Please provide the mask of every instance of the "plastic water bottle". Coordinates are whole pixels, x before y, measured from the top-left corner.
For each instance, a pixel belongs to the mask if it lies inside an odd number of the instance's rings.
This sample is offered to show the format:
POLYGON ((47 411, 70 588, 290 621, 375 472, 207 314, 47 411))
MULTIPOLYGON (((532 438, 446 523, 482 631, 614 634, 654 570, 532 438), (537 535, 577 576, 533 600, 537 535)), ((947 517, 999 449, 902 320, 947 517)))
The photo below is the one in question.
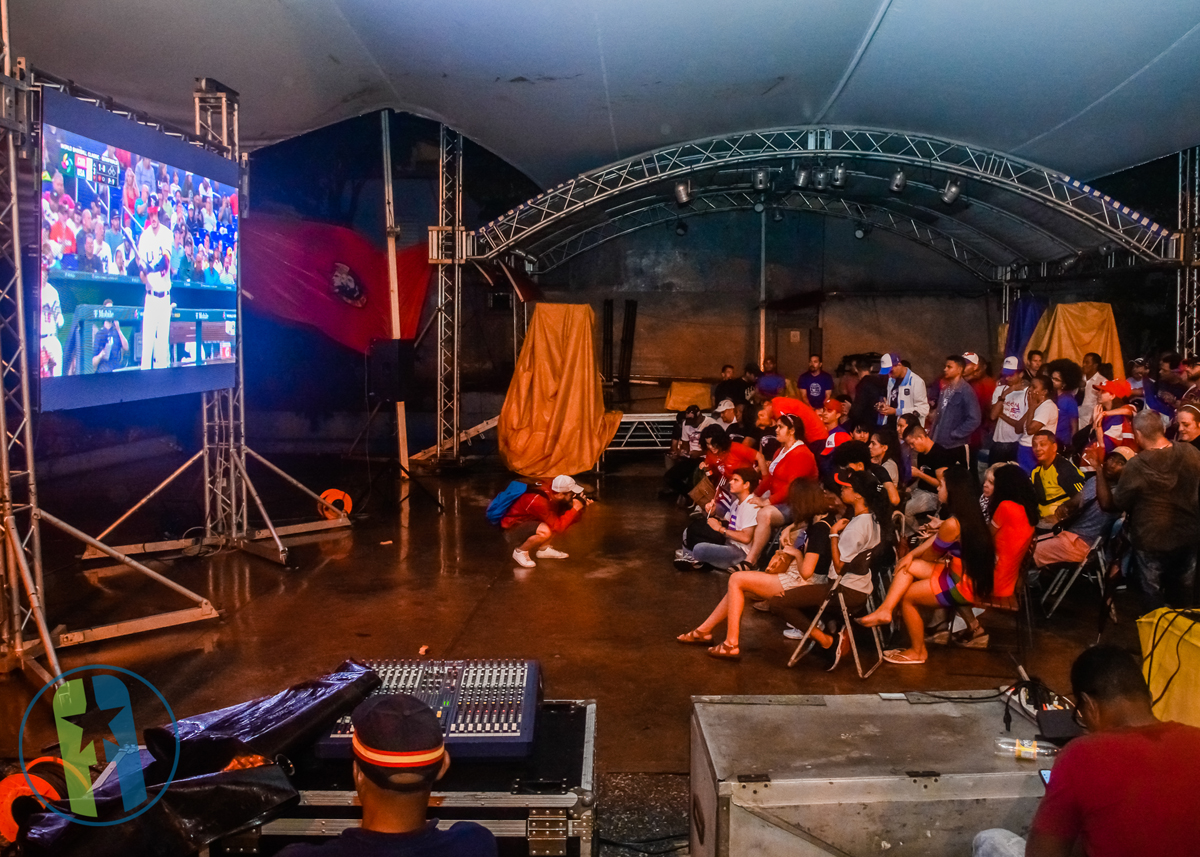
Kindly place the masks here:
POLYGON ((995 755, 1020 759, 1034 760, 1050 758, 1056 755, 1058 748, 1049 743, 1026 739, 1020 739, 1007 736, 998 736, 995 741, 995 755))

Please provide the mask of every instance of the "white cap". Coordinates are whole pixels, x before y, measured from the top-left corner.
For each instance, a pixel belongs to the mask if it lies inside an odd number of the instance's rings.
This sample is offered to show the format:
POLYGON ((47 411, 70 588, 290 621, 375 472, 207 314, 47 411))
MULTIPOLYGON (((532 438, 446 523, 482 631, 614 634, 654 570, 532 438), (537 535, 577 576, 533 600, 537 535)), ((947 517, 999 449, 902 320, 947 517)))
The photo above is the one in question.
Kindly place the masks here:
POLYGON ((1019 362, 1017 356, 1007 356, 1003 362, 1003 372, 1016 372, 1019 366, 1019 362))
POLYGON ((893 366, 892 358, 890 353, 885 353, 881 359, 881 370, 890 370, 893 366))
POLYGON ((975 352, 965 352, 962 356, 969 364, 976 365, 980 365, 980 357, 975 352))
POLYGON ((565 493, 572 492, 578 494, 584 493, 584 489, 571 477, 567 475, 559 475, 554 478, 551 485, 551 490, 556 493, 565 493))
POLYGON ((734 409, 735 406, 731 399, 724 399, 716 405, 715 411, 718 413, 724 412, 725 410, 734 409))

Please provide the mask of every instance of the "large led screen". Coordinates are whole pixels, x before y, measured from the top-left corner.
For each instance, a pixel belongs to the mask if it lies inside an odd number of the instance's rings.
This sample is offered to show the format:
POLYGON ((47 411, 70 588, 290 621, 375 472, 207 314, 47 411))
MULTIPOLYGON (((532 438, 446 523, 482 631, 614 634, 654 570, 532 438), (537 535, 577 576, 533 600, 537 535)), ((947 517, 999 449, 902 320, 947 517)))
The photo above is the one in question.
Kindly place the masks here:
POLYGON ((55 410, 231 387, 235 377, 239 202, 237 165, 227 159, 53 90, 43 94, 39 198, 41 229, 32 306, 31 356, 40 380, 40 409, 55 410))

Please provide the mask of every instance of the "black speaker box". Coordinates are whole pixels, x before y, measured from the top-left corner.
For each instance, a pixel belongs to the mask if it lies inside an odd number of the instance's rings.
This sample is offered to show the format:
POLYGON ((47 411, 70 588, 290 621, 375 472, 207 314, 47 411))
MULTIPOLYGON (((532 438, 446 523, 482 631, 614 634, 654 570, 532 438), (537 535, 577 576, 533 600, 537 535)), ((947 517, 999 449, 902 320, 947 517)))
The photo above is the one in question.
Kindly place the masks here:
POLYGON ((368 393, 375 399, 390 403, 408 401, 412 390, 411 383, 414 371, 415 351, 414 340, 405 340, 373 340, 369 348, 368 355, 368 393))

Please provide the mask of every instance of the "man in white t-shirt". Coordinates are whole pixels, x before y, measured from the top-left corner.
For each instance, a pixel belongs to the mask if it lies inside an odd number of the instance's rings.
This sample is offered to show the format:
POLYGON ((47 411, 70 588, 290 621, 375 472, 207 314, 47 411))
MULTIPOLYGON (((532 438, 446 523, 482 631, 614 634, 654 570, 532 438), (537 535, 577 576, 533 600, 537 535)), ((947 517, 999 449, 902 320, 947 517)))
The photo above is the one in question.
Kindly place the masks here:
POLYGON ((1100 392, 1095 388, 1109 379, 1100 372, 1101 357, 1098 353, 1090 352, 1084 355, 1082 362, 1083 376, 1084 374, 1083 398, 1079 408, 1081 426, 1093 418, 1095 406, 1099 404, 1100 392))
POLYGON ((147 213, 147 224, 138 241, 137 256, 141 279, 146 289, 142 327, 141 369, 164 368, 171 366, 169 340, 172 310, 170 268, 173 240, 172 232, 160 223, 157 198, 151 197, 147 213))
POLYGON ((1026 391, 1027 381, 1024 375, 1019 372, 1019 360, 1011 355, 1004 360, 1001 376, 991 399, 991 418, 995 423, 992 444, 989 451, 989 464, 1016 461, 1017 449, 1021 432, 1016 428, 1027 409, 1026 391))
POLYGON ((758 520, 759 506, 749 500, 758 482, 758 474, 751 468, 740 468, 730 475, 727 484, 736 501, 728 521, 723 523, 715 517, 708 519, 708 526, 719 535, 724 536, 725 544, 700 542, 692 547, 691 554, 696 562, 707 564, 723 571, 745 560, 752 542, 758 520))
POLYGON ((60 377, 63 373, 63 360, 62 345, 57 335, 59 329, 65 322, 61 308, 59 295, 55 287, 49 283, 46 266, 42 266, 42 283, 40 293, 40 342, 39 361, 41 377, 60 377))
POLYGON ((1018 444, 1017 462, 1028 475, 1038 466, 1032 447, 1033 436, 1043 429, 1055 433, 1058 422, 1058 409, 1050 394, 1050 381, 1045 375, 1038 375, 1032 379, 1027 394, 1027 410, 1020 422, 1022 431, 1018 444))

